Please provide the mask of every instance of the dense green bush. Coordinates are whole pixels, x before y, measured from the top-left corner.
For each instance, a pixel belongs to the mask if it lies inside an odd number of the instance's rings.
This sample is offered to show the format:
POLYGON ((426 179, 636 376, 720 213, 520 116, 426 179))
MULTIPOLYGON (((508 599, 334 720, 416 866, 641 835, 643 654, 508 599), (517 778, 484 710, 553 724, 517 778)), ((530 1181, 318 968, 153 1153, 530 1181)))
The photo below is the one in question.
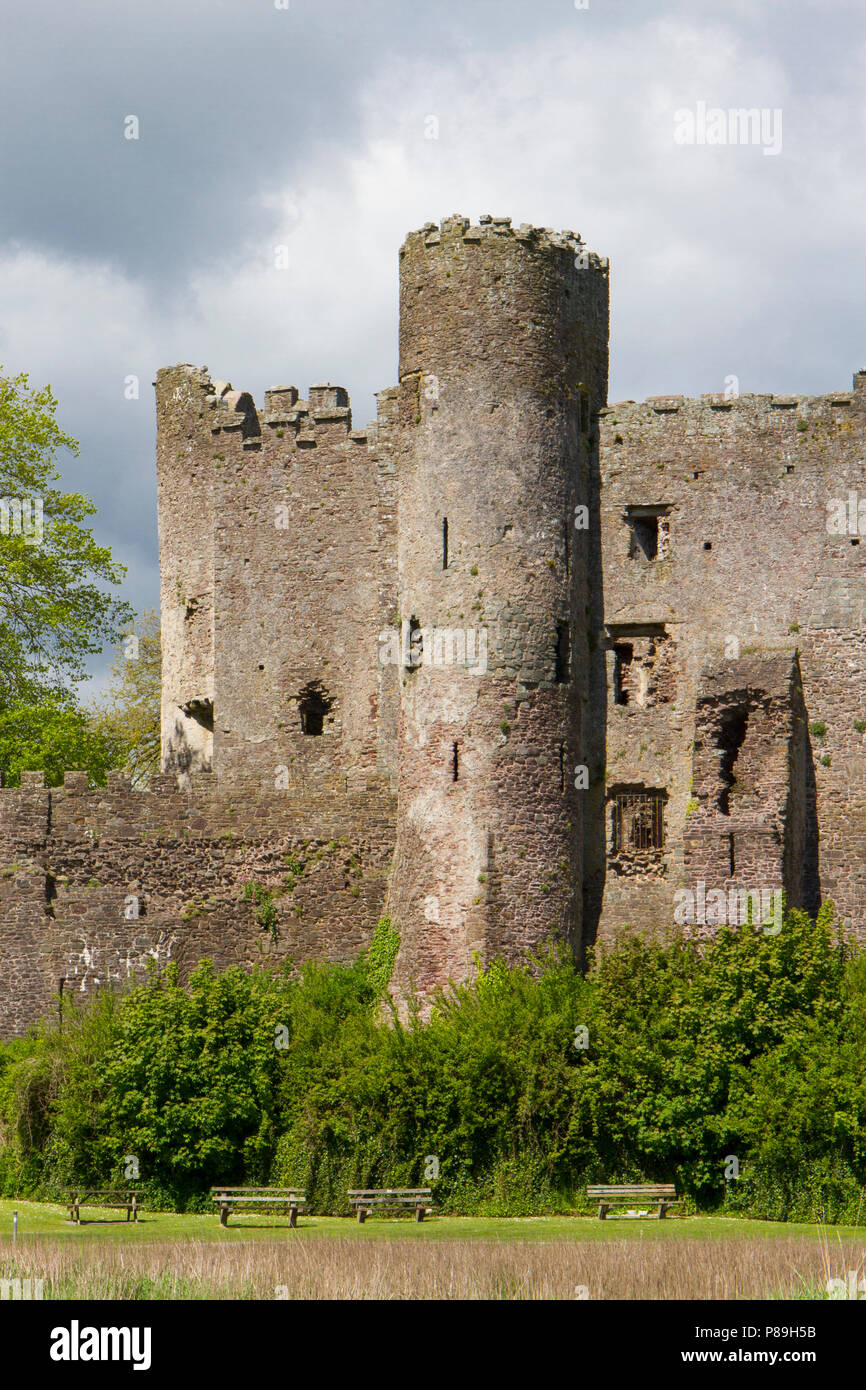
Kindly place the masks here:
POLYGON ((625 938, 584 977, 554 948, 521 968, 494 964, 468 984, 439 994, 430 1019, 397 1017, 386 992, 399 938, 384 919, 368 952, 352 965, 306 964, 297 975, 215 969, 205 961, 183 988, 171 968, 121 997, 103 993, 65 1017, 62 1035, 53 1024, 0 1049, 0 1186, 6 1194, 50 1194, 69 1181, 121 1182, 133 1158, 154 1202, 182 1209, 208 1209, 207 1189, 216 1182, 304 1184, 314 1211, 346 1212, 349 1186, 408 1186, 433 1181, 438 1209, 504 1216, 585 1208, 584 1185, 594 1181, 675 1181, 697 1206, 782 1219, 858 1220, 866 1173, 866 960, 841 944, 828 907, 815 920, 793 911, 776 937, 751 927, 720 932, 712 944, 625 938))

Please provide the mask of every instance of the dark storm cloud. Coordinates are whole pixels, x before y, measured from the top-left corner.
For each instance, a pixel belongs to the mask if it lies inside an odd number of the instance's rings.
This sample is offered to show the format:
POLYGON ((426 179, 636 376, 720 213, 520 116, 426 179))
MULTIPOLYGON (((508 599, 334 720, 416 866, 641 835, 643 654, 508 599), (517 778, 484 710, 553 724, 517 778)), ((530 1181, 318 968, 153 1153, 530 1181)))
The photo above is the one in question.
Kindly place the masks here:
POLYGON ((194 360, 256 395, 277 382, 339 381, 351 390, 359 424, 374 414, 373 391, 393 383, 396 370, 397 250, 407 229, 451 212, 491 212, 580 230, 612 263, 612 396, 717 390, 734 373, 745 391, 842 389, 863 360, 866 117, 862 77, 866 45, 863 0, 593 0, 582 10, 571 0, 291 0, 287 12, 267 0, 23 1, 6 7, 0 76, 0 364, 54 386, 63 425, 82 442, 82 457, 64 470, 66 483, 97 501, 96 532, 131 569, 125 595, 138 608, 158 602, 152 378, 160 364, 194 360), (697 101, 784 109, 784 155, 765 159, 759 150, 680 149, 672 140, 672 112, 697 101), (289 245, 291 268, 281 277, 272 268, 275 242, 289 245), (425 142, 424 121, 431 112, 441 120, 441 139, 425 142), (140 399, 123 399, 127 375, 139 376, 140 399), (125 117, 140 121, 139 140, 124 139, 125 117))
MULTIPOLYGON (((250 207, 260 193, 306 178, 317 161, 337 168, 357 139, 360 95, 376 69, 428 52, 441 57, 479 43, 485 51, 511 42, 530 12, 521 0, 476 0, 475 5, 358 2, 354 0, 290 0, 290 9, 277 9, 271 0, 148 0, 119 4, 30 0, 19 5, 0 53, 0 118, 5 135, 0 148, 0 240, 111 260, 137 276, 173 281, 195 263, 224 254, 249 228, 250 207), (139 140, 125 138, 125 117, 132 115, 141 123, 139 140)), ((545 5, 531 9, 534 23, 543 22, 545 5)), ((548 6, 551 17, 564 7, 548 6)))
POLYGON ((0 237, 63 252, 105 258, 136 274, 172 279, 194 262, 225 252, 244 231, 250 197, 259 190, 292 178, 353 123, 358 70, 371 60, 371 34, 356 22, 363 7, 342 8, 336 25, 331 7, 298 5, 288 14, 250 3, 59 4, 38 0, 20 8, 12 37, 2 56, 2 120, 15 137, 3 140, 0 175, 5 194, 0 212, 0 237), (140 139, 125 139, 125 118, 132 114, 140 121, 140 139))

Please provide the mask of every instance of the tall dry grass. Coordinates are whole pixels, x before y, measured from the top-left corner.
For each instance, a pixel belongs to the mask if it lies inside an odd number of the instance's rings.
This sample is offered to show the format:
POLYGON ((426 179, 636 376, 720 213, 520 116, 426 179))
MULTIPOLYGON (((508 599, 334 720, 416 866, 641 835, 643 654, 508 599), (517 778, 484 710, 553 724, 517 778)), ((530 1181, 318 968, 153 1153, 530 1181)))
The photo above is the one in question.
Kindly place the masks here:
POLYGON ((46 1299, 159 1299, 448 1300, 639 1299, 721 1300, 824 1295, 828 1278, 847 1278, 849 1270, 866 1271, 866 1241, 858 1245, 801 1240, 657 1240, 502 1242, 475 1240, 360 1240, 336 1238, 239 1243, 219 1247, 210 1242, 176 1241, 137 1246, 91 1242, 32 1241, 13 1249, 10 1241, 0 1242, 0 1278, 43 1278, 46 1299))

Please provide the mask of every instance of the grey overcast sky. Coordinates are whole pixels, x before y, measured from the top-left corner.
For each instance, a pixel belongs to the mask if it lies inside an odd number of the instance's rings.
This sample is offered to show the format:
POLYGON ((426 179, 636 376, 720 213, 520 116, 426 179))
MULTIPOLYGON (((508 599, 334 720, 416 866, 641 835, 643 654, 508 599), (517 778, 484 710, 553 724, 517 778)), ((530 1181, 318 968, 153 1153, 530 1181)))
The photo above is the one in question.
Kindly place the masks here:
POLYGON ((580 232, 590 247, 612 260, 612 399, 721 390, 731 374, 746 392, 843 390, 866 360, 864 248, 866 244, 866 4, 861 0, 591 0, 584 9, 572 0, 276 0, 6 0, 0 66, 0 364, 56 391, 62 425, 82 442, 81 459, 68 461, 64 481, 97 502, 96 533, 129 568, 125 595, 138 609, 158 603, 152 379, 159 365, 192 361, 260 398, 268 385, 329 380, 348 387, 359 425, 374 417, 373 393, 396 380, 398 247, 407 231, 453 212, 497 215, 580 232), (761 145, 678 144, 675 112, 708 107, 781 110, 782 151, 766 155, 761 145), (124 399, 124 379, 140 377, 140 400, 124 399), (288 247, 288 268, 276 269, 274 247, 288 247), (130 115, 138 119, 138 140, 125 138, 130 115))

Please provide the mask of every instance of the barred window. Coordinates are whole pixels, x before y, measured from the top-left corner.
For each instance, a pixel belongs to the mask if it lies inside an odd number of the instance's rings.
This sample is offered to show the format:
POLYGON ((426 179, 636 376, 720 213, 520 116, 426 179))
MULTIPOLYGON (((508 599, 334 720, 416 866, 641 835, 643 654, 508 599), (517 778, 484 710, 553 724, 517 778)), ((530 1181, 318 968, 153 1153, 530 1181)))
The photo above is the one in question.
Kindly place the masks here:
POLYGON ((617 792, 613 798, 612 849, 615 854, 629 853, 635 851, 661 849, 664 843, 664 791, 643 789, 617 792))

